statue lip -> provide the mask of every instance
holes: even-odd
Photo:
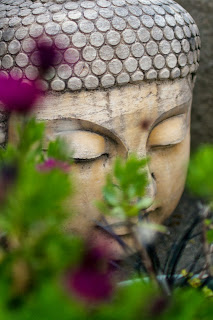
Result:
[[[128,230],[127,226],[122,225],[123,221],[117,221],[113,223],[108,223],[104,216],[102,221],[95,221],[95,225],[92,233],[92,237],[94,242],[100,243],[109,250],[110,254],[110,260],[115,261],[121,261],[125,260],[127,256],[134,254],[137,250],[134,245],[133,237],[132,233],[134,228],[138,227],[138,217],[135,217],[132,223],[131,228],[132,230]],[[161,208],[156,206],[151,208],[147,209],[145,213],[147,218],[151,214],[158,212]],[[145,217],[144,222],[148,223]]]

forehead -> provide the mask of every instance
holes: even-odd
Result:
[[[88,130],[96,132],[97,127],[94,124],[108,131],[111,134],[120,139],[127,149],[133,152],[140,152],[144,153],[144,148],[151,129],[157,122],[162,120],[165,115],[172,116],[180,108],[185,107],[185,111],[191,104],[192,94],[191,77],[188,78],[178,79],[173,81],[144,83],[122,87],[116,87],[107,91],[102,90],[88,91],[82,91],[78,93],[66,93],[58,95],[50,95],[45,98],[42,104],[36,108],[36,115],[38,119],[44,120],[48,120],[48,127],[56,126],[59,131],[75,130],[71,119],[78,119],[87,121],[90,124]],[[140,123],[144,120],[148,120],[150,124],[150,129],[141,133]],[[59,121],[57,126],[57,119],[66,119],[66,126],[64,126],[64,121]],[[53,125],[52,120],[56,120]]]
[[[117,118],[121,120],[132,115],[139,115],[153,119],[160,117],[163,114],[175,108],[191,101],[192,97],[192,88],[191,77],[187,78],[179,79],[172,81],[161,82],[143,83],[136,85],[131,85],[123,87],[116,87],[107,91],[103,90],[83,91],[76,93],[66,92],[59,95],[50,94],[36,107],[36,115],[38,119],[44,120],[67,119],[79,119],[89,121],[107,128],[111,130],[112,122]]]

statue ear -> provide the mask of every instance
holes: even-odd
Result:
[[[192,74],[192,89],[194,89],[195,84],[197,77],[197,75],[196,74]]]

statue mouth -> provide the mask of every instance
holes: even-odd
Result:
[[[93,238],[98,241],[103,242],[109,248],[112,253],[112,260],[121,259],[122,256],[130,255],[135,253],[134,244],[134,239],[133,232],[136,232],[136,229],[139,225],[139,223],[144,221],[146,224],[149,223],[149,216],[158,214],[161,209],[160,207],[153,208],[149,207],[151,208],[146,210],[141,217],[135,217],[128,222],[119,220],[114,218],[110,219],[103,217],[101,221],[96,221],[93,231]]]
[[[103,218],[103,221],[99,222],[96,222],[96,224],[97,228],[101,228],[110,231],[116,235],[120,237],[131,236],[134,228],[138,226],[138,223],[143,222],[149,223],[150,219],[153,215],[158,215],[161,209],[161,207],[157,207],[151,206],[150,207],[142,211],[138,216],[130,218],[127,223],[126,219],[125,221],[118,218],[111,217]]]

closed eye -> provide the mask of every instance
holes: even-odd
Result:
[[[148,139],[148,148],[163,147],[175,145],[183,141],[186,135],[187,129],[187,116],[186,114],[182,114],[180,115],[171,117],[161,122],[153,128]]]
[[[74,158],[74,163],[79,164],[84,164],[92,162],[99,159],[103,157],[108,158],[109,158],[109,154],[107,153],[105,153],[95,158],[87,159],[78,158]]]
[[[56,137],[59,137],[65,141],[68,147],[68,153],[70,152],[76,163],[80,162],[91,161],[96,159],[107,153],[106,150],[107,146],[106,145],[106,141],[104,137],[98,134],[88,131],[78,130],[74,130],[76,131],[69,131],[65,132],[57,133]]]

